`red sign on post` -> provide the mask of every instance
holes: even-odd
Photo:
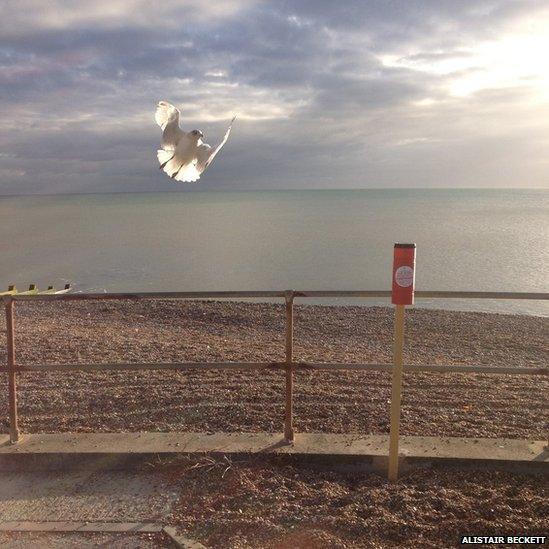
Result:
[[[394,248],[393,277],[392,282],[392,303],[398,305],[410,305],[414,303],[415,269],[415,260],[416,244],[405,244],[395,243]]]

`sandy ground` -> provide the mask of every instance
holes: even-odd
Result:
[[[282,306],[261,304],[166,301],[142,301],[133,303],[113,302],[77,303],[17,303],[16,318],[17,361],[21,363],[220,361],[263,361],[284,360],[284,314]],[[283,423],[283,372],[194,371],[186,372],[159,371],[79,373],[28,373],[19,377],[20,426],[26,432],[88,431],[280,431]],[[530,438],[544,438],[547,433],[547,410],[544,398],[549,384],[546,376],[498,376],[494,375],[410,373],[405,376],[401,433],[410,435]],[[406,362],[440,364],[547,365],[549,318],[419,310],[407,314]],[[390,374],[379,372],[297,372],[295,388],[295,425],[297,432],[388,433],[389,425]],[[391,362],[392,310],[387,308],[296,306],[295,357],[299,360],[335,362]],[[2,378],[0,409],[6,409],[7,391]],[[7,414],[2,414],[0,430],[7,431]],[[4,342],[0,340],[0,362],[5,360]],[[6,337],[0,323],[0,337]]]

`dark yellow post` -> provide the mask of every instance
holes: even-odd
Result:
[[[398,477],[398,461],[399,433],[401,406],[401,396],[402,384],[403,362],[404,330],[405,305],[397,305],[395,311],[394,340],[392,388],[391,397],[391,412],[390,435],[388,478],[391,481],[396,481]]]
[[[286,335],[285,356],[286,360],[285,369],[286,384],[285,389],[286,398],[285,409],[285,414],[284,437],[287,442],[294,442],[293,417],[293,368],[292,364],[293,358],[293,302],[294,298],[293,291],[285,291],[285,298],[286,324]]]
[[[10,438],[11,443],[17,442],[20,437],[18,426],[17,397],[16,375],[15,364],[14,324],[14,303],[10,296],[5,298],[6,324],[7,348],[8,383],[9,397]]]

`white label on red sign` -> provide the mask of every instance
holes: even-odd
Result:
[[[395,275],[395,281],[398,286],[403,287],[408,287],[413,284],[414,272],[413,268],[409,266],[401,266],[396,270]]]

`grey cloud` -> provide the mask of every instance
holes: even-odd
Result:
[[[446,90],[450,79],[482,69],[471,67],[447,76],[383,65],[380,56],[388,52],[414,64],[466,57],[478,39],[494,36],[516,18],[544,6],[538,1],[358,1],[341,2],[304,0],[296,2],[236,2],[233,8],[209,20],[197,11],[191,19],[171,18],[165,27],[143,21],[143,14],[118,20],[104,19],[98,9],[90,9],[89,21],[79,15],[75,24],[56,29],[33,18],[29,29],[16,28],[0,41],[0,104],[7,115],[0,123],[0,193],[114,190],[173,190],[173,183],[157,172],[155,154],[159,131],[152,119],[155,100],[168,98],[181,106],[185,126],[199,126],[213,142],[222,135],[229,113],[243,111],[227,146],[199,184],[204,188],[297,187],[301,186],[460,185],[460,181],[473,182],[477,163],[480,184],[487,184],[491,173],[495,185],[521,181],[521,159],[528,157],[538,185],[547,180],[547,173],[536,160],[537,147],[527,135],[542,139],[541,113],[518,107],[529,92],[528,82],[520,82],[512,89],[488,89],[464,98],[449,97]],[[491,159],[501,159],[505,174]],[[513,132],[512,122],[516,120],[521,130]],[[167,6],[178,14],[175,2]]]

